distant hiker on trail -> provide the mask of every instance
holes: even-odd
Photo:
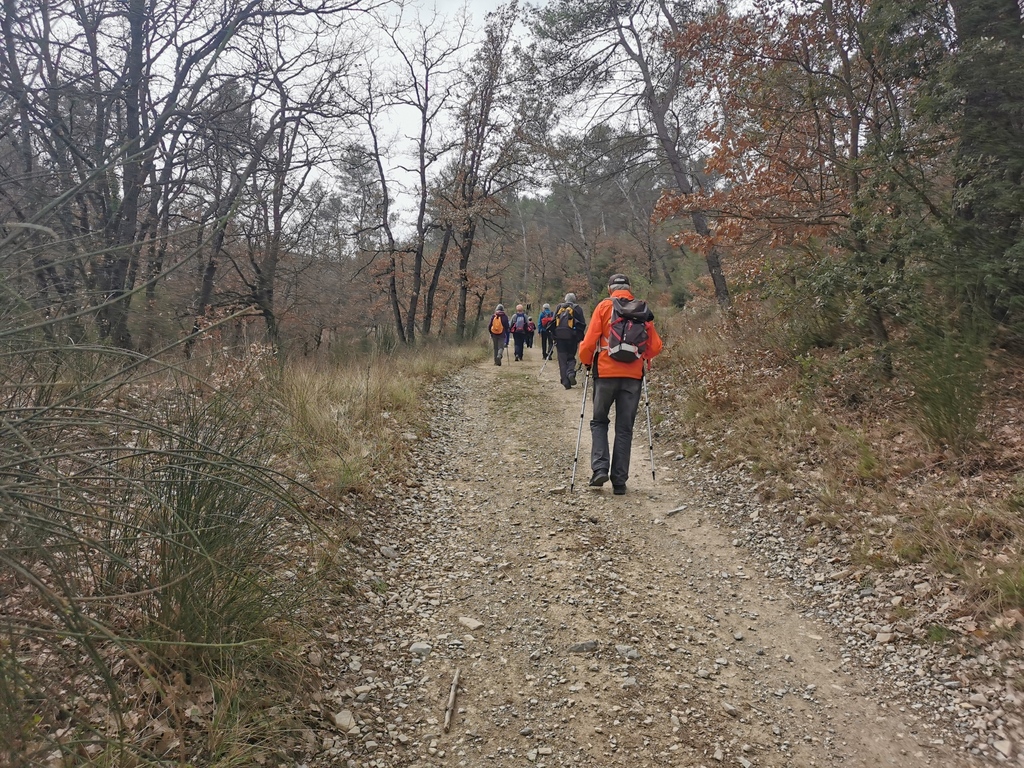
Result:
[[[583,339],[587,324],[583,310],[576,302],[575,293],[566,293],[564,302],[558,305],[554,311],[554,342],[557,350],[561,383],[567,390],[576,385],[576,352],[581,339]]]
[[[553,352],[554,344],[553,332],[554,328],[554,313],[551,309],[550,304],[545,303],[541,312],[538,318],[538,329],[540,334],[542,347],[542,358],[546,360],[550,359]]]
[[[662,350],[662,342],[653,324],[654,316],[645,302],[635,299],[631,292],[628,277],[622,274],[611,275],[608,287],[610,298],[602,300],[595,308],[579,351],[583,365],[592,369],[595,379],[591,428],[592,441],[591,464],[593,475],[588,485],[600,488],[611,478],[614,493],[620,495],[626,492],[634,424],[643,386],[644,366]],[[610,458],[608,439],[609,411],[615,404],[615,429],[614,448]]]
[[[536,330],[536,325],[532,317],[528,317],[526,327],[526,347],[532,349]]]
[[[514,361],[522,361],[527,332],[527,317],[522,304],[517,304],[516,311],[510,318],[511,330],[514,346]]]
[[[496,307],[495,311],[490,321],[489,327],[494,353],[494,365],[500,366],[502,359],[504,350],[508,345],[510,326],[509,318],[505,312],[503,305],[499,303]]]

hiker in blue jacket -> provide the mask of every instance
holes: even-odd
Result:
[[[553,330],[554,314],[549,304],[545,303],[541,312],[538,317],[537,326],[541,338],[542,352],[542,358],[546,360],[550,358],[553,352],[554,344]]]

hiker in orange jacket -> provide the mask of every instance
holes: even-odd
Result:
[[[629,473],[633,428],[640,400],[645,365],[662,351],[662,341],[653,324],[654,315],[643,301],[636,300],[631,292],[628,277],[622,274],[614,274],[609,280],[608,288],[610,297],[599,302],[594,311],[579,349],[579,357],[584,366],[592,371],[594,378],[593,413],[590,424],[592,438],[591,465],[593,473],[589,486],[601,487],[611,478],[614,494],[624,494]],[[609,414],[613,403],[616,411],[614,447],[610,457],[608,440]],[[622,319],[613,325],[616,315]],[[632,328],[624,320],[629,320]]]

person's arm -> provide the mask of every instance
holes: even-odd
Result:
[[[600,338],[603,327],[602,312],[605,302],[601,301],[595,308],[589,324],[586,327],[586,332],[583,339],[580,344],[578,352],[581,363],[586,366],[590,366],[599,352]]]
[[[659,354],[663,348],[663,341],[655,328],[653,322],[647,322],[648,340],[644,354],[644,358],[649,361]]]

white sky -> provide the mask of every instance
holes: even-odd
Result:
[[[474,25],[481,25],[486,13],[495,9],[502,4],[501,0],[417,0],[416,4],[425,9],[435,5],[440,13],[448,14],[457,12],[461,7],[465,6],[473,18]]]

